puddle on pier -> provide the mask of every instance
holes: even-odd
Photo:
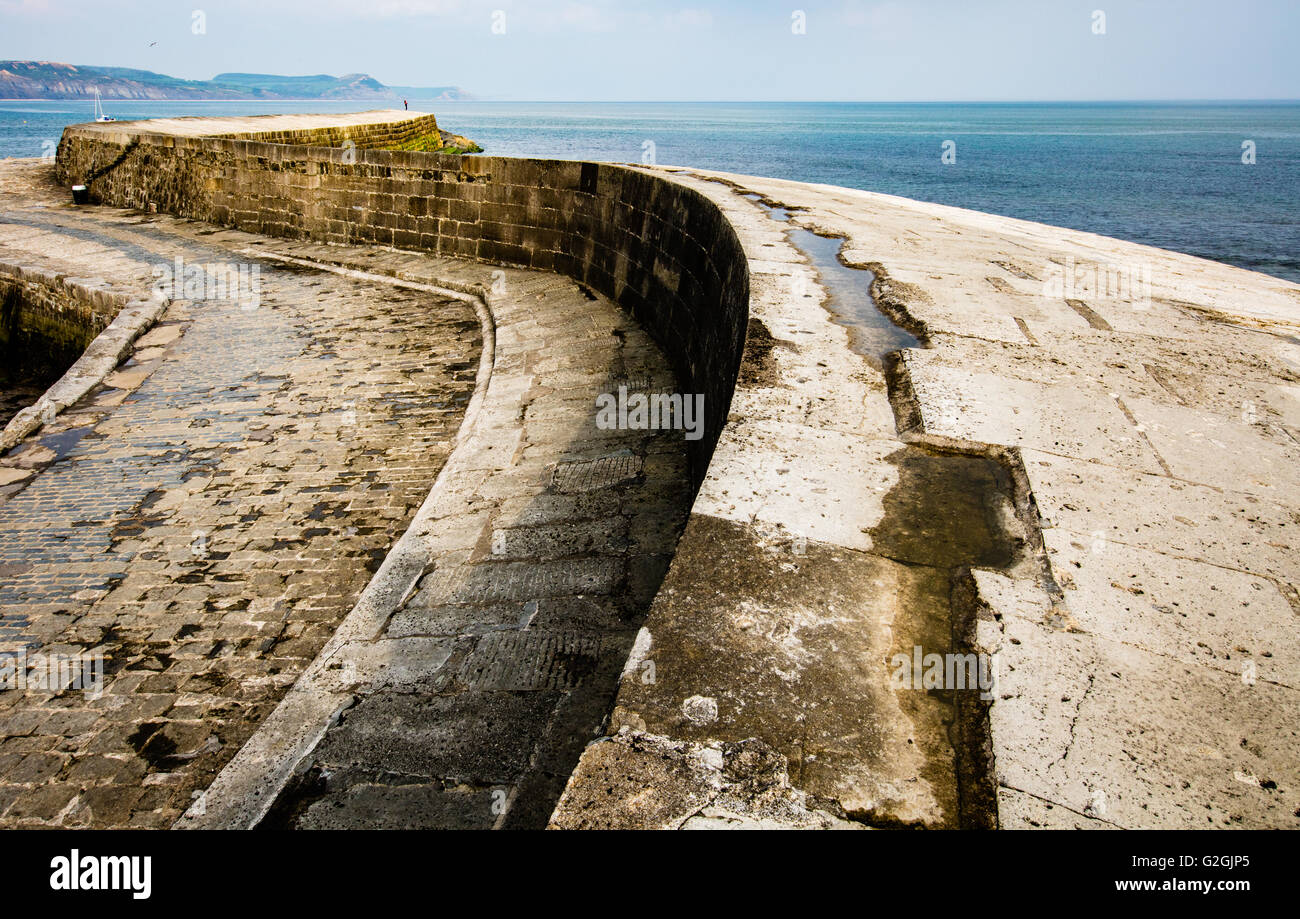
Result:
[[[824,237],[799,227],[791,227],[789,233],[792,241],[810,260],[818,272],[820,281],[830,295],[828,306],[838,323],[850,329],[850,347],[878,369],[883,367],[887,355],[896,351],[921,346],[917,338],[897,325],[879,309],[870,291],[876,277],[870,270],[848,267],[838,257],[844,242],[841,238]]]
[[[892,352],[921,346],[917,338],[897,325],[879,309],[870,291],[876,277],[870,270],[849,267],[838,257],[845,241],[841,238],[821,236],[801,227],[792,225],[787,232],[791,241],[810,261],[818,273],[820,282],[829,295],[828,305],[837,323],[850,329],[850,348],[864,357],[877,369],[883,368],[886,356]],[[792,210],[766,202],[758,195],[748,193],[747,198],[756,202],[777,222],[791,223]]]
[[[791,218],[791,211],[788,209],[779,205],[768,203],[762,196],[755,193],[742,194],[742,196],[756,203],[766,211],[770,217],[779,222],[790,222]]]

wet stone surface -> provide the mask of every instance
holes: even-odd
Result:
[[[30,378],[16,379],[9,379],[0,384],[0,428],[6,425],[19,411],[35,403],[57,376],[52,375],[34,380]]]
[[[829,292],[827,307],[836,315],[838,321],[850,329],[850,344],[856,352],[868,358],[874,367],[881,367],[887,355],[898,350],[919,347],[918,338],[897,325],[881,311],[871,295],[871,286],[876,278],[869,270],[845,264],[840,254],[845,242],[842,238],[821,236],[801,227],[792,227],[790,231],[791,240],[810,260],[818,273],[819,281]]]
[[[33,665],[48,659],[102,657],[103,691],[0,690],[0,826],[168,827],[247,739],[333,632],[424,498],[446,458],[473,389],[481,340],[479,322],[466,302],[262,262],[260,305],[250,310],[231,300],[177,301],[107,383],[0,462],[0,653]],[[18,196],[0,214],[0,257],[133,289],[148,289],[151,266],[180,256],[192,262],[248,262],[240,250],[254,238],[228,233],[219,241],[200,225],[111,211],[40,207]]]

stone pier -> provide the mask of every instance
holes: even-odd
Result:
[[[0,658],[100,655],[103,690],[0,690],[0,824],[8,826],[357,827],[1294,827],[1300,824],[1299,466],[1300,286],[1204,260],[1068,230],[852,190],[691,170],[447,155],[386,149],[438,128],[430,115],[373,114],[82,125],[67,130],[56,163],[0,163],[0,264],[108,307],[99,355],[26,417],[0,467]],[[797,228],[843,240],[840,260],[917,345],[881,358],[865,348],[834,286],[798,244]],[[616,391],[704,396],[703,435],[597,426],[597,397]],[[258,303],[156,294],[156,268],[176,262],[257,265]],[[72,183],[88,184],[93,206],[71,206]]]

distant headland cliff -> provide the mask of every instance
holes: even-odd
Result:
[[[473,97],[458,87],[407,87],[387,86],[367,74],[290,76],[223,72],[209,81],[186,80],[148,71],[124,68],[74,65],[55,62],[0,60],[0,99],[91,99],[97,90],[106,99],[160,100],[211,99],[253,99],[392,100],[406,97],[427,100],[465,100]]]

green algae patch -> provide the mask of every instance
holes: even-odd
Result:
[[[444,132],[421,134],[396,143],[384,145],[383,149],[406,151],[438,153],[448,155],[463,155],[484,152],[482,147],[465,137]]]

